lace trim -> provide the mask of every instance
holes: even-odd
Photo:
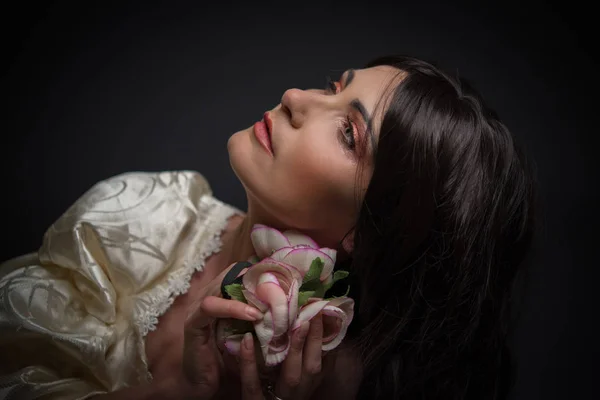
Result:
[[[236,214],[243,214],[240,210],[209,195],[204,195],[201,199],[199,218],[206,227],[206,232],[210,232],[210,237],[202,242],[200,250],[194,257],[183,262],[180,267],[170,273],[166,281],[140,296],[136,301],[143,303],[143,307],[136,307],[138,311],[135,316],[134,321],[139,334],[138,349],[141,361],[144,366],[145,372],[141,378],[147,381],[153,380],[149,370],[145,353],[145,344],[144,339],[148,332],[155,330],[160,316],[164,314],[174,302],[176,297],[189,291],[191,277],[195,272],[203,269],[207,258],[220,251],[222,246],[221,235],[227,224],[229,218]]]

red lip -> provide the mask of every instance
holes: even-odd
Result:
[[[254,134],[258,141],[267,152],[273,157],[274,155],[271,142],[269,135],[267,124],[261,120],[255,123],[253,128]]]
[[[273,128],[273,124],[269,114],[269,112],[265,112],[263,116],[263,120],[264,120],[267,126],[270,138],[271,137],[272,137]]]

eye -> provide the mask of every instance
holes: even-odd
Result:
[[[332,80],[330,76],[327,76],[326,79],[326,83],[325,92],[329,93],[330,94],[337,94],[339,90],[339,88],[338,83]]]
[[[344,143],[350,150],[354,151],[356,146],[355,139],[355,134],[356,130],[353,123],[349,117],[340,122],[339,131],[342,137]]]
[[[338,132],[344,145],[349,149],[355,151],[356,144],[355,140],[356,130],[355,125],[349,115],[345,118],[337,122],[338,128]],[[332,80],[328,75],[326,78],[326,83],[325,92],[329,94],[338,94],[340,90],[340,87],[338,82]]]

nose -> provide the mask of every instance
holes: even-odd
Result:
[[[302,126],[311,107],[311,106],[315,105],[318,100],[319,95],[317,90],[304,90],[293,88],[285,91],[281,100],[281,104],[290,111],[292,127],[298,128]]]

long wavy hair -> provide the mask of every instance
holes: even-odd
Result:
[[[403,71],[405,77],[391,93],[381,126],[372,178],[360,204],[359,216],[353,229],[353,251],[335,268],[350,270],[351,296],[356,300],[355,317],[348,334],[362,361],[363,375],[358,397],[366,399],[505,399],[511,386],[512,365],[507,343],[510,324],[510,301],[514,281],[530,249],[533,236],[536,195],[533,169],[507,128],[464,79],[452,77],[428,62],[405,56],[385,56],[369,62],[366,66],[388,65]]]

